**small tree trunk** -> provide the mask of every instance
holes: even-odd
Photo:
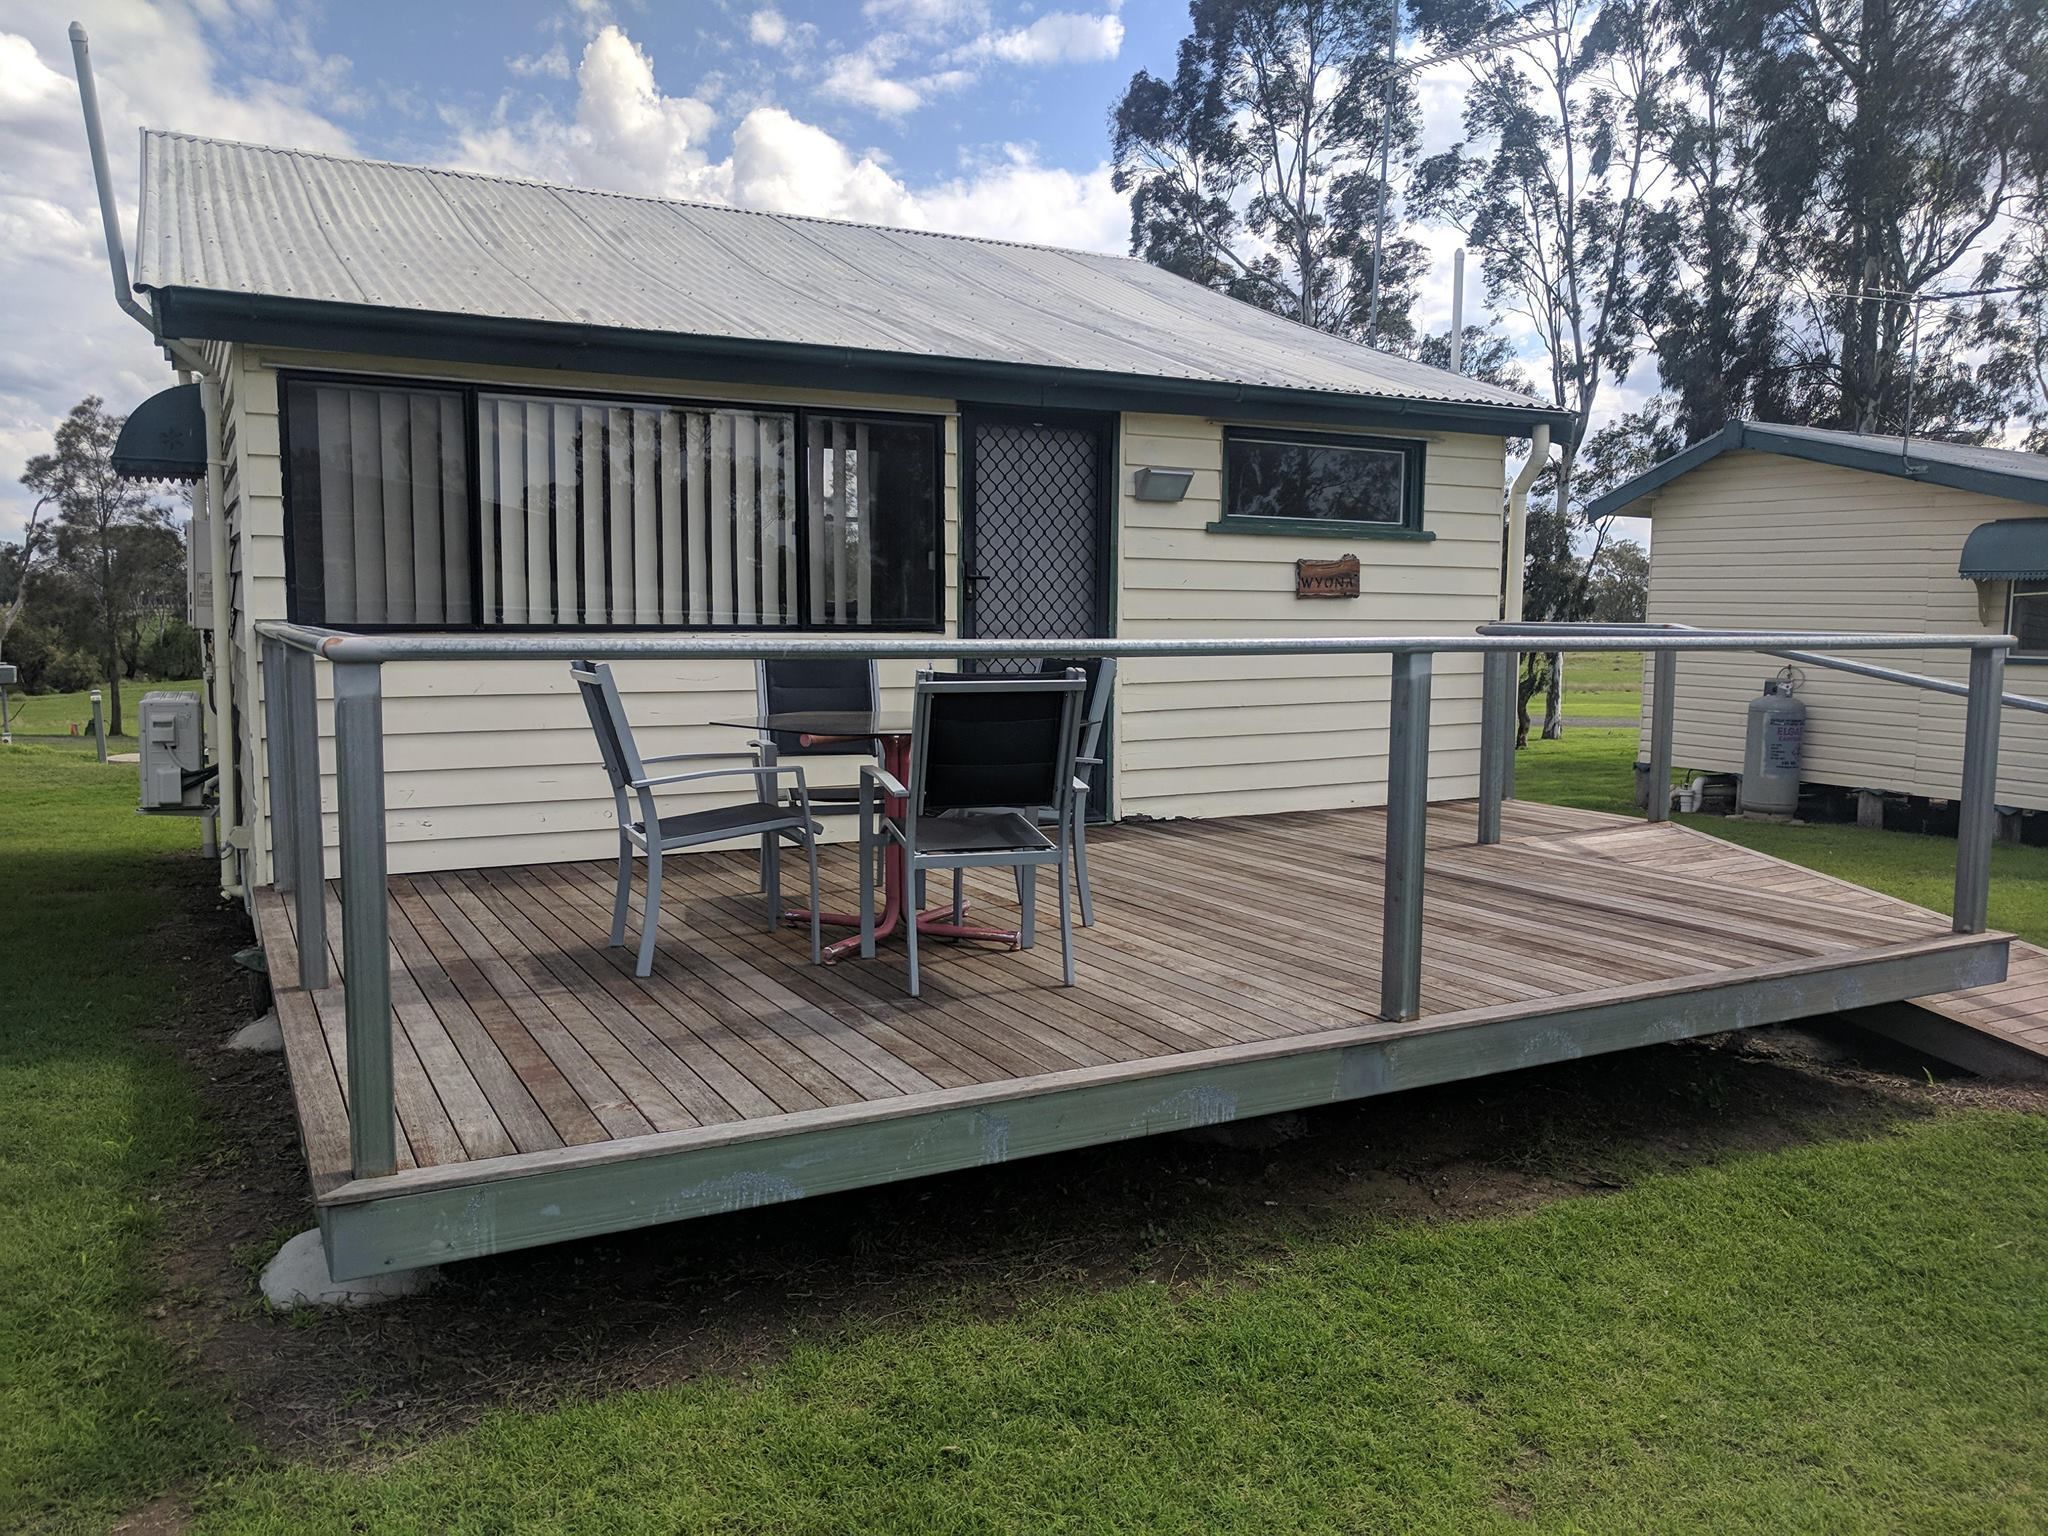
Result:
[[[1545,715],[1541,738],[1547,740],[1559,740],[1565,733],[1561,711],[1562,685],[1562,654],[1552,654],[1549,659],[1549,673],[1546,686]]]

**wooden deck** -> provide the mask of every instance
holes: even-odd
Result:
[[[1039,948],[1019,953],[929,944],[922,999],[905,996],[901,945],[872,960],[812,968],[801,932],[764,932],[752,854],[691,857],[670,877],[654,976],[634,979],[629,951],[608,949],[610,866],[554,865],[392,877],[390,915],[400,1172],[382,1179],[350,1180],[341,986],[277,992],[300,1127],[336,1275],[462,1256],[1752,1024],[2000,981],[2006,972],[2004,936],[1956,937],[1940,916],[1679,827],[1512,802],[1502,844],[1480,848],[1470,804],[1431,808],[1421,1020],[1393,1026],[1375,1020],[1384,817],[1367,810],[1109,827],[1090,837],[1099,925],[1077,932],[1078,986],[1059,987],[1057,930],[1042,917]],[[297,972],[288,901],[264,890],[257,911],[274,979]],[[847,847],[826,850],[827,907],[852,907],[854,856]],[[970,903],[981,912],[1015,912],[1006,874],[969,878]],[[328,933],[342,931],[331,889]]]

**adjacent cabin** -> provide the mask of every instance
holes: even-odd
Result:
[[[198,347],[220,373],[230,632],[221,640],[239,767],[230,824],[252,889],[271,874],[264,694],[252,625],[282,619],[355,631],[612,634],[657,631],[814,631],[1006,637],[1344,634],[1467,631],[1499,614],[1506,441],[1558,416],[1528,397],[1317,333],[1133,259],[652,199],[147,132],[135,280],[163,337]],[[406,872],[596,858],[614,846],[613,805],[565,667],[526,663],[393,666],[385,703],[391,867]],[[1118,681],[1109,752],[1107,814],[1197,817],[1366,805],[1385,799],[1385,657],[1135,662]],[[619,667],[631,714],[658,753],[734,745],[709,723],[753,710],[750,663]],[[1478,775],[1480,671],[1477,656],[1444,659],[1433,722],[1433,796],[1472,795]],[[1298,578],[1297,561],[1352,556],[1357,585]],[[902,663],[883,677],[900,698],[913,670]]]
[[[2012,693],[2040,695],[2048,680],[2048,457],[2019,451],[1740,421],[1608,493],[1590,513],[1647,516],[1652,524],[1649,621],[1767,629],[1793,612],[1815,630],[2015,634],[2005,686]],[[1961,770],[1963,699],[1810,667],[1798,677],[1798,696],[1807,706],[1802,777],[1808,784],[1938,800],[1956,798]],[[1679,663],[1673,762],[1682,769],[1738,775],[1743,767],[1747,706],[1779,664],[1750,654],[1685,655]],[[2001,806],[2048,810],[2048,717],[2005,711],[1996,795]],[[1928,650],[1876,653],[1860,659],[1961,682],[1967,665],[1963,653]]]

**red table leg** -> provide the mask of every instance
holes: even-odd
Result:
[[[876,921],[875,936],[878,941],[895,933],[909,904],[902,848],[893,842],[886,844],[884,856],[884,906]],[[1004,943],[1015,949],[1021,940],[1017,931],[953,923],[950,905],[916,914],[920,935],[944,940]],[[906,782],[909,774],[910,741],[907,736],[883,737],[883,767],[899,782]],[[823,959],[828,965],[860,951],[858,932],[824,947]],[[827,925],[859,928],[858,914],[820,912],[820,921]],[[784,919],[793,926],[809,927],[809,909],[787,909]],[[887,813],[900,817],[907,807],[904,798],[886,797]]]

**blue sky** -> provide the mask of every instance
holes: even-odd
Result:
[[[1123,252],[1128,246],[1128,209],[1109,186],[1107,114],[1137,68],[1169,72],[1188,21],[1184,0],[780,0],[500,0],[496,2],[256,0],[0,0],[0,271],[0,540],[16,535],[28,505],[14,482],[66,409],[89,391],[124,411],[170,379],[160,355],[112,303],[65,28],[74,15],[88,26],[126,229],[132,242],[141,125],[678,197]],[[1455,138],[1460,95],[1454,66],[1421,77],[1428,148]],[[1420,317],[1439,329],[1447,322],[1450,231],[1425,232],[1438,257]]]

